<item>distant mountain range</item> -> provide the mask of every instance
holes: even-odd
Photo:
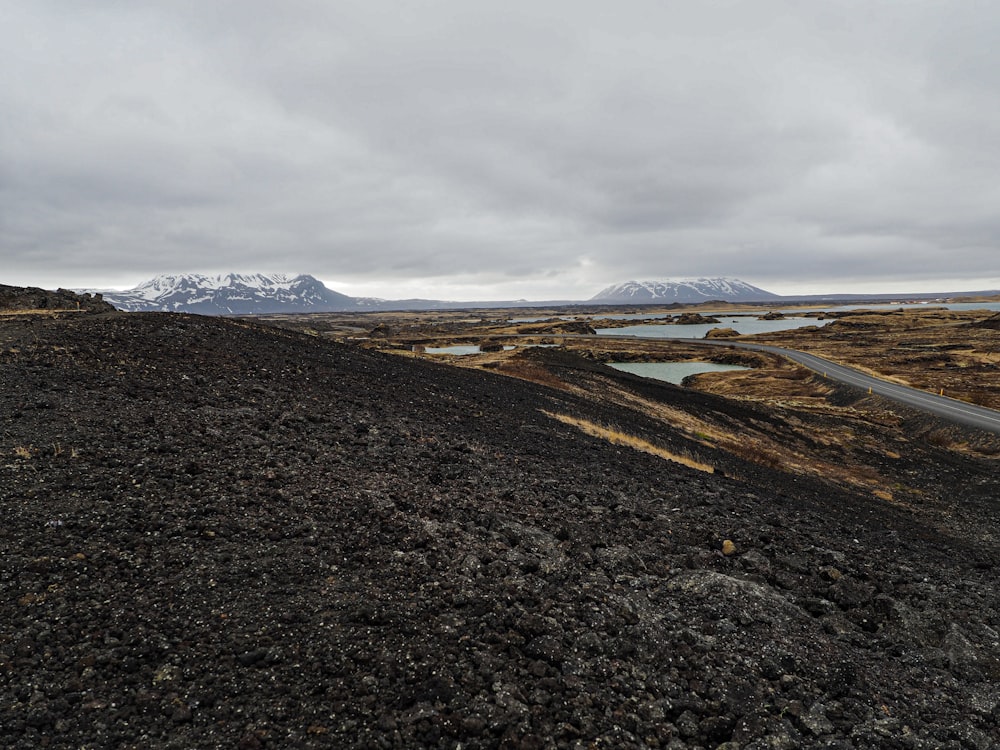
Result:
[[[79,290],[103,295],[104,300],[120,310],[132,312],[151,311],[184,312],[209,315],[367,311],[457,309],[472,307],[492,307],[497,308],[560,304],[574,304],[569,301],[530,302],[526,301],[455,302],[421,299],[389,300],[364,297],[352,297],[329,289],[319,280],[309,274],[244,274],[230,273],[219,275],[187,274],[157,276],[129,290]]]
[[[673,303],[690,304],[711,301],[746,302],[759,302],[783,299],[779,296],[737,279],[729,278],[698,278],[657,281],[629,281],[608,287],[591,298],[590,302],[604,304],[650,304]]]
[[[309,275],[259,274],[230,274],[220,275],[185,274],[157,276],[129,290],[98,290],[104,299],[119,309],[132,312],[141,311],[157,311],[186,312],[211,315],[292,312],[324,312],[371,309],[368,305],[379,301],[351,297],[329,289],[318,280]]]
[[[158,276],[129,290],[81,290],[100,293],[104,300],[120,310],[186,312],[210,315],[448,309],[477,308],[540,307],[574,305],[611,305],[694,304],[713,301],[741,303],[759,302],[854,301],[884,301],[906,299],[936,299],[958,296],[954,294],[870,295],[846,295],[780,296],[734,278],[707,278],[652,281],[630,281],[608,287],[587,301],[552,300],[548,301],[445,301],[422,299],[389,300],[364,297],[352,297],[329,289],[312,275],[260,274],[229,274],[219,275],[187,274]],[[964,296],[995,294],[995,292],[964,293]]]

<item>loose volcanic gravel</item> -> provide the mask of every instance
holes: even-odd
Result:
[[[7,748],[630,748],[1000,748],[1000,598],[997,594],[996,547],[944,535],[902,508],[761,469],[736,479],[709,474],[593,438],[545,414],[565,414],[607,425],[616,415],[572,393],[503,377],[356,349],[250,323],[172,314],[100,314],[63,320],[0,321],[0,746]],[[997,504],[978,498],[970,508],[987,531],[997,526]]]

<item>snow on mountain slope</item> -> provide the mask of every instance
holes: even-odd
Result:
[[[779,295],[774,294],[737,279],[716,277],[718,278],[672,279],[660,281],[629,281],[607,287],[589,301],[612,304],[631,303],[647,304],[652,303],[695,303],[716,300],[735,302],[765,301],[779,299]]]
[[[227,273],[219,275],[191,274],[159,275],[128,290],[84,290],[100,292],[106,300],[120,310],[186,312],[213,315],[405,309],[440,309],[481,306],[515,306],[535,304],[523,301],[494,303],[473,302],[464,303],[414,299],[393,301],[370,298],[354,298],[329,289],[315,277],[309,275]],[[722,278],[700,278],[657,281],[631,281],[609,287],[592,298],[591,302],[610,304],[693,303],[715,300],[740,302],[776,300],[778,296],[736,279]]]
[[[188,312],[204,314],[243,314],[289,312],[325,312],[367,309],[369,301],[350,297],[328,289],[320,281],[309,275],[263,274],[230,274],[217,275],[187,274],[158,276],[129,290],[102,290],[103,298],[119,309],[129,311],[157,311]]]

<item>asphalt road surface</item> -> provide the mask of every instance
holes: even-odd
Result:
[[[767,345],[727,340],[681,339],[668,339],[659,337],[611,336],[590,337],[579,335],[578,338],[624,339],[665,342],[678,341],[690,344],[731,347],[767,352],[783,356],[833,380],[868,390],[873,393],[930,413],[956,423],[1000,434],[1000,411],[979,406],[887,381],[808,353]]]

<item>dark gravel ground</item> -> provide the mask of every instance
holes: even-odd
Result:
[[[739,480],[699,472],[584,435],[541,412],[571,414],[604,424],[636,418],[561,391],[502,377],[347,348],[243,322],[165,314],[112,315],[0,322],[0,746],[11,748],[615,747],[736,748],[994,748],[1000,746],[1000,643],[995,544],[949,536],[908,510],[764,469],[743,468]],[[996,476],[972,459],[953,471],[965,516],[978,518],[986,541],[997,526]],[[725,401],[664,386],[662,399],[698,398],[726,410]]]

